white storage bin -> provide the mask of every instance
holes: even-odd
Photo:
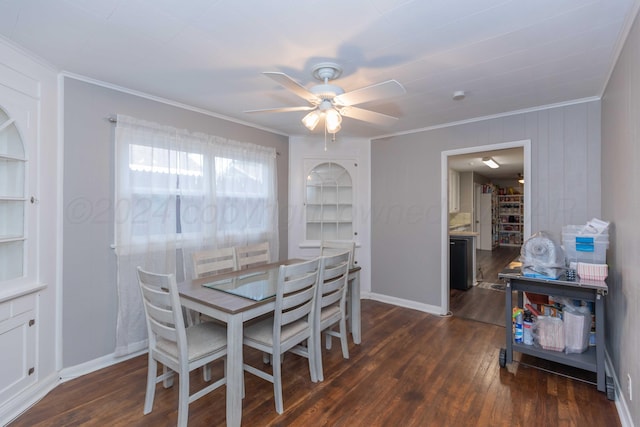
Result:
[[[585,231],[586,226],[578,225],[567,225],[562,228],[563,245],[567,264],[574,262],[581,262],[593,264],[606,264],[606,251],[609,245],[608,232],[604,231],[595,234]]]

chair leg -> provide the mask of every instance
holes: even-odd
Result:
[[[340,320],[340,338],[343,356],[343,358],[348,359],[349,359],[349,355],[348,346],[347,336],[346,321],[344,317]]]
[[[323,373],[322,356],[322,332],[318,332],[314,334],[316,343],[312,346],[315,357],[315,362],[316,376],[318,381],[324,381]]]
[[[179,391],[178,414],[178,420],[177,427],[187,427],[188,421],[189,392],[189,373],[188,369],[181,369],[179,376]]]
[[[276,411],[278,414],[282,414],[284,412],[283,407],[282,380],[281,382],[281,359],[280,354],[273,354],[272,360],[274,392],[274,396]]]
[[[326,345],[326,349],[329,350],[331,349],[332,345],[332,337],[330,333],[328,333],[332,331],[331,330],[330,328],[325,335]]]
[[[157,372],[157,363],[153,357],[151,356],[151,352],[149,352],[148,361],[148,369],[146,391],[144,410],[143,412],[145,415],[152,412],[155,393]]]
[[[203,380],[206,382],[212,381],[211,380],[211,368],[210,364],[207,364],[202,367]]]
[[[311,381],[314,383],[318,382],[316,352],[315,348],[318,346],[311,344],[307,351],[307,355],[309,366]]]
[[[163,365],[163,374],[165,378],[163,381],[163,384],[164,388],[169,388],[173,386],[174,376],[175,373],[168,368],[167,366]]]

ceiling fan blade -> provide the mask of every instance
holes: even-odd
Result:
[[[321,101],[321,99],[306,88],[293,79],[287,75],[283,73],[279,72],[263,72],[263,74],[272,79],[281,85],[285,88],[291,91],[300,97],[315,105],[319,104]]]
[[[251,110],[243,111],[246,113],[270,113],[287,112],[304,111],[308,111],[312,110],[316,108],[315,106],[301,106],[297,107],[285,107],[277,108],[263,109]]]
[[[398,118],[380,113],[356,107],[351,106],[341,107],[340,112],[343,116],[363,121],[370,122],[381,125],[386,126],[390,126],[394,124],[398,119]]]
[[[361,104],[369,101],[403,95],[407,92],[402,85],[395,80],[389,80],[380,83],[358,89],[339,95],[334,98],[334,102],[339,105],[347,106]]]

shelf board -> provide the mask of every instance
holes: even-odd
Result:
[[[567,354],[561,351],[546,350],[536,346],[517,343],[513,343],[513,350],[522,353],[570,366],[586,370],[593,372],[597,372],[596,353],[596,347],[588,347],[584,353],[571,353]]]
[[[9,243],[22,241],[26,240],[24,236],[0,236],[0,243]]]
[[[4,154],[0,154],[0,160],[17,161],[22,162],[26,162],[26,160],[27,159],[14,156],[12,156]]]

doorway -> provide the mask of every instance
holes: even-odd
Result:
[[[443,203],[442,240],[443,261],[442,276],[442,291],[444,306],[455,315],[495,324],[504,325],[504,291],[500,289],[491,289],[491,285],[500,285],[497,275],[505,266],[519,255],[520,246],[526,236],[530,236],[530,144],[530,140],[517,141],[448,151],[442,153],[442,197],[448,202],[450,169],[455,166],[460,174],[473,174],[467,181],[472,188],[457,191],[461,194],[467,194],[473,199],[466,204],[471,211],[470,231],[478,233],[476,243],[475,285],[482,284],[465,291],[449,289],[449,220],[452,216],[447,208],[450,203]],[[518,227],[513,224],[500,227],[501,233],[497,235],[499,224],[495,218],[493,227],[490,219],[482,218],[482,208],[479,196],[491,188],[497,191],[495,184],[499,184],[499,188],[508,195],[521,193],[522,218],[517,220]],[[500,166],[497,171],[488,172],[488,168],[481,160],[487,157],[494,158]],[[509,241],[509,233],[519,230],[519,239],[512,237]],[[492,211],[485,206],[484,215],[491,215]],[[514,215],[510,215],[506,220],[516,222]],[[514,153],[519,156],[519,160],[513,160]],[[518,184],[518,179],[524,179],[524,184]],[[461,200],[459,206],[466,205]]]

